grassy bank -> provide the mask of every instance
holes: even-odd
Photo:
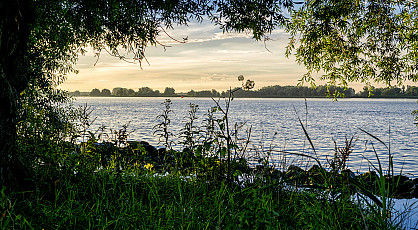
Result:
[[[389,175],[384,175],[384,170],[376,165],[374,173],[353,176],[346,165],[352,146],[350,140],[346,140],[345,147],[335,148],[334,156],[325,167],[315,158],[316,154],[295,154],[300,157],[311,158],[315,164],[307,171],[296,165],[277,165],[270,161],[274,150],[267,148],[252,155],[248,149],[250,134],[245,139],[240,136],[239,126],[231,122],[229,116],[229,106],[232,101],[231,95],[224,103],[214,100],[215,107],[208,111],[202,124],[196,124],[197,105],[191,104],[189,112],[185,117],[185,126],[177,136],[182,140],[178,144],[172,141],[174,134],[170,132],[171,100],[162,103],[163,110],[157,121],[154,134],[160,138],[160,144],[165,147],[158,149],[145,142],[128,142],[128,124],[107,134],[104,127],[96,131],[88,129],[94,120],[89,117],[91,110],[85,105],[76,116],[78,120],[67,124],[59,123],[62,129],[54,129],[54,126],[44,125],[45,119],[31,114],[23,127],[17,145],[26,168],[22,173],[25,181],[13,188],[2,188],[0,195],[0,229],[7,229],[306,229],[398,229],[400,221],[393,222],[389,198],[400,194],[398,187],[412,184],[411,180],[401,180],[388,170]],[[314,152],[315,150],[302,122],[298,120]]]
[[[343,164],[333,164],[336,168],[328,170],[321,166],[315,165],[308,170],[292,165],[285,171],[280,171],[266,161],[254,167],[241,158],[232,158],[228,164],[227,158],[209,154],[205,156],[189,150],[181,151],[148,149],[138,143],[130,143],[124,147],[114,147],[93,142],[88,142],[73,146],[79,153],[68,154],[63,162],[67,163],[57,168],[53,165],[38,165],[33,172],[31,187],[18,191],[2,190],[0,200],[2,217],[0,223],[1,229],[203,229],[398,229],[397,222],[392,221],[390,206],[387,200],[395,190],[388,186],[386,178],[379,174],[364,174],[353,178],[345,171],[337,170]],[[103,149],[112,150],[105,168],[103,161],[99,156],[104,156]],[[335,159],[343,160],[337,153]]]
[[[390,225],[383,226],[379,216],[374,215],[371,211],[356,204],[347,198],[329,199],[329,193],[321,190],[307,190],[292,188],[276,181],[254,181],[243,186],[229,185],[222,181],[198,179],[192,177],[186,178],[177,174],[158,176],[149,172],[143,172],[127,171],[122,174],[116,174],[112,171],[101,171],[94,174],[77,182],[57,181],[52,185],[53,189],[49,193],[44,190],[27,191],[19,193],[8,194],[8,199],[12,200],[12,207],[0,223],[1,229],[169,229],[367,229],[375,229],[390,228]]]

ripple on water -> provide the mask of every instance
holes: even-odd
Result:
[[[390,136],[391,152],[395,154],[395,162],[401,162],[395,168],[404,172],[418,174],[417,164],[414,160],[418,151],[418,129],[413,123],[412,111],[417,109],[416,100],[378,100],[368,99],[364,100],[348,99],[342,99],[337,102],[332,102],[328,99],[307,99],[308,110],[305,109],[305,103],[303,99],[237,99],[232,102],[230,115],[232,122],[247,122],[245,128],[252,126],[252,141],[254,145],[262,144],[267,147],[272,143],[275,148],[288,151],[312,153],[302,129],[299,123],[298,116],[306,126],[307,131],[315,146],[320,156],[333,155],[335,139],[337,146],[343,146],[345,137],[350,138],[354,136],[356,140],[349,164],[355,170],[368,168],[368,163],[364,157],[376,164],[374,147],[382,161],[386,160],[388,151],[385,147],[373,138],[357,129],[360,127],[388,144]],[[157,122],[156,118],[162,111],[164,98],[77,98],[76,105],[88,104],[94,109],[92,115],[98,118],[91,128],[95,130],[102,124],[117,131],[130,121],[129,130],[136,130],[130,135],[129,140],[143,140],[153,144],[158,144],[158,138],[153,135],[153,128]],[[184,125],[185,119],[190,103],[199,104],[199,121],[205,118],[204,114],[215,105],[211,99],[197,98],[172,98],[172,108],[173,112],[170,116],[173,133],[179,132]],[[277,131],[277,134],[272,142],[272,137]],[[246,135],[243,129],[242,135]]]

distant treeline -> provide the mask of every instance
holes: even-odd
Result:
[[[356,93],[354,89],[350,88],[345,89],[340,87],[321,85],[314,88],[305,86],[300,87],[296,86],[284,86],[276,85],[260,88],[262,89],[248,91],[233,89],[234,93],[234,97],[251,98],[280,98],[303,97],[326,97],[333,93],[338,92],[346,97],[357,97],[390,98],[413,98],[418,97],[418,87],[414,86],[409,86],[400,88],[396,87],[379,88],[371,87],[364,87],[362,91]],[[111,91],[108,89],[104,89],[100,90],[96,88],[89,92],[83,92],[77,91],[69,93],[74,96],[114,97],[172,97],[176,96],[193,97],[220,97],[227,96],[229,91],[225,91],[219,92],[213,89],[211,90],[196,91],[192,90],[186,93],[176,93],[175,89],[167,86],[164,91],[154,90],[148,87],[139,88],[137,92],[136,90],[118,87]]]
[[[378,88],[372,87],[369,88],[364,86],[363,91],[358,92],[357,96],[362,97],[367,97],[371,95],[370,97],[379,98],[414,98],[418,97],[418,88],[417,86],[413,86],[407,85],[409,86],[402,86],[401,88],[395,87]]]

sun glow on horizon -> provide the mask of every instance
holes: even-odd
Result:
[[[111,90],[117,87],[132,89],[136,91],[142,87],[149,87],[153,89],[162,91],[167,87],[173,87],[178,92],[209,90],[225,91],[231,87],[236,87],[240,86],[236,76],[244,75],[246,79],[255,80],[255,89],[273,85],[296,85],[306,72],[304,67],[296,63],[294,56],[284,57],[289,35],[281,29],[276,30],[269,36],[270,40],[264,42],[252,39],[250,35],[245,33],[224,33],[214,25],[205,21],[201,24],[191,22],[189,26],[177,27],[173,30],[166,31],[169,36],[162,32],[158,41],[166,47],[160,45],[148,47],[145,54],[147,59],[142,61],[141,65],[137,62],[133,64],[111,56],[105,52],[101,53],[100,58],[95,57],[95,52],[90,48],[84,56],[80,56],[75,68],[79,70],[79,74],[70,74],[67,79],[59,88],[70,91],[90,92],[94,88],[102,89],[106,88]],[[351,82],[348,86],[354,88],[358,92],[363,88],[364,84]],[[187,37],[187,43],[175,42],[171,37],[181,41]],[[327,83],[317,80],[318,85]]]
[[[98,60],[94,57],[95,51],[89,50],[85,55],[80,57],[75,68],[79,70],[79,74],[70,74],[60,88],[70,91],[90,91],[94,88],[101,89],[105,88],[110,89],[117,87],[131,88],[135,90],[142,87],[149,87],[156,90],[162,90],[166,87],[173,87],[178,92],[186,92],[192,90],[209,90],[214,89],[222,92],[230,87],[240,86],[236,79],[239,74],[256,82],[256,89],[271,85],[296,85],[298,81],[305,72],[305,68],[296,63],[294,57],[286,58],[284,54],[288,36],[283,30],[276,30],[269,36],[271,40],[266,42],[256,41],[249,34],[243,33],[224,33],[214,25],[208,22],[201,23],[191,23],[188,27],[183,26],[167,31],[170,36],[179,40],[187,37],[187,43],[178,43],[162,32],[159,38],[159,42],[167,46],[166,48],[160,45],[148,47],[145,54],[149,65],[143,59],[141,68],[139,63],[134,64],[115,58],[103,51]]]

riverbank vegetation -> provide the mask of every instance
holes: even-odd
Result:
[[[273,86],[262,87],[261,89],[249,91],[237,91],[234,97],[241,98],[319,98],[332,97],[336,95],[347,98],[418,98],[418,87],[416,86],[389,87],[379,88],[371,86],[369,87],[364,87],[362,91],[356,93],[354,89],[350,88],[338,87],[331,85],[321,85],[313,87],[303,86],[284,86],[277,85]],[[186,97],[224,97],[228,95],[228,91],[218,92],[216,89],[199,91],[191,90],[186,93],[176,93],[174,88],[168,87],[167,86],[163,93],[158,90],[154,90],[148,87],[144,87],[140,88],[136,91],[132,89],[123,88],[117,87],[119,88],[113,88],[112,92],[108,89],[104,89],[100,90],[95,88],[90,92],[82,92],[78,91],[70,92],[70,95],[75,96],[110,97],[177,97],[181,96]]]
[[[130,132],[128,123],[119,129],[109,129],[103,126],[97,130],[89,129],[95,118],[90,116],[91,108],[86,105],[77,109],[69,107],[23,107],[18,136],[19,159],[25,167],[21,172],[26,181],[12,189],[4,188],[0,192],[1,229],[121,228],[136,229],[297,229],[303,228],[318,229],[352,228],[371,229],[397,229],[404,219],[394,218],[390,201],[392,197],[412,198],[418,194],[414,180],[391,174],[390,168],[386,171],[378,167],[371,173],[355,174],[345,166],[351,152],[352,140],[348,140],[341,146],[336,146],[334,157],[325,164],[317,159],[313,142],[310,153],[291,153],[278,151],[267,146],[255,147],[250,138],[251,128],[246,130],[229,119],[229,108],[233,96],[232,92],[229,97],[214,100],[214,107],[207,111],[203,124],[196,123],[196,113],[199,105],[190,104],[189,113],[184,115],[184,127],[177,135],[171,132],[171,102],[168,98],[161,105],[161,114],[156,119],[154,135],[160,136],[160,149],[142,141],[127,141]],[[298,157],[310,160],[310,164],[296,164],[287,159]],[[181,141],[173,143],[174,136],[179,136]],[[310,141],[302,121],[301,127]]]
[[[108,131],[105,126],[96,131],[89,128],[94,119],[87,106],[79,110],[67,106],[68,97],[56,88],[71,73],[76,73],[75,65],[79,56],[91,48],[95,57],[100,58],[101,51],[117,58],[138,63],[146,62],[145,53],[147,45],[158,45],[169,48],[158,40],[158,35],[178,25],[187,25],[193,20],[201,22],[205,17],[226,32],[246,32],[259,42],[269,40],[268,35],[277,29],[284,29],[290,36],[285,55],[295,54],[297,63],[305,65],[307,71],[300,80],[315,85],[315,77],[326,81],[329,85],[347,88],[350,82],[360,82],[369,85],[376,83],[401,86],[407,81],[418,82],[417,1],[355,1],[351,0],[331,1],[202,1],[198,0],[166,1],[79,1],[9,0],[0,4],[0,125],[0,228],[5,229],[72,229],[76,228],[171,229],[197,228],[210,229],[397,229],[402,220],[391,208],[391,197],[397,197],[402,186],[409,195],[414,196],[415,181],[393,174],[393,170],[371,165],[374,171],[361,177],[352,176],[344,163],[350,155],[349,140],[342,147],[336,146],[334,158],[324,163],[317,160],[314,146],[301,121],[301,126],[312,149],[310,153],[275,153],[269,147],[250,150],[250,132],[240,134],[240,125],[233,124],[228,115],[232,94],[239,95],[236,89],[229,89],[223,99],[214,101],[214,109],[207,112],[207,120],[202,124],[196,124],[193,111],[198,107],[192,106],[181,134],[170,133],[170,101],[164,101],[164,112],[157,119],[155,131],[165,148],[156,150],[145,143],[128,143],[129,125]],[[287,165],[285,160],[278,164],[272,161],[273,154],[286,158],[287,154],[313,159],[312,170],[306,170],[297,165]],[[171,135],[181,135],[183,143],[172,143]],[[176,90],[167,87],[163,96],[173,96]],[[391,88],[381,94],[401,93]],[[108,95],[111,91],[101,90],[100,95]],[[393,162],[388,148],[389,166]]]

